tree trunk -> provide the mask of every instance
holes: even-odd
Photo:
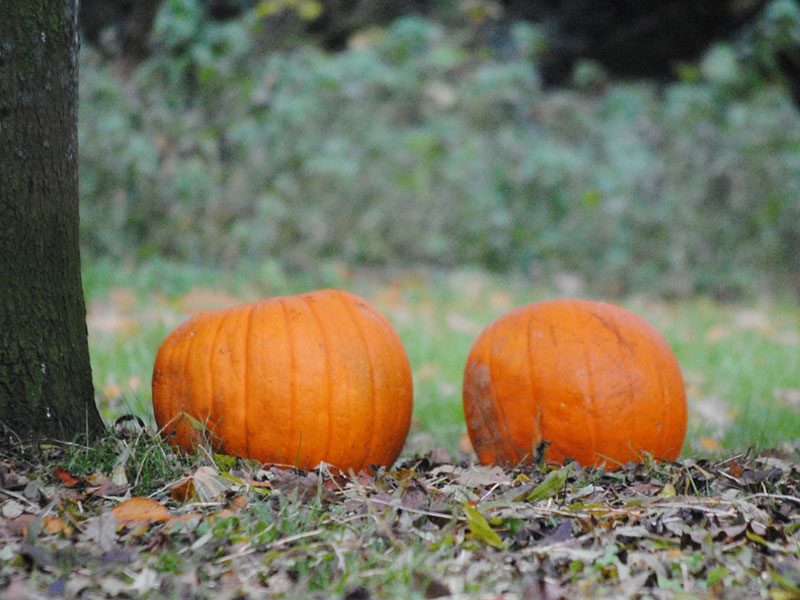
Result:
[[[24,439],[48,437],[66,440],[84,434],[93,437],[104,429],[95,405],[88,348],[85,307],[81,282],[78,235],[77,128],[78,56],[77,3],[72,0],[0,1],[0,181],[0,429]]]

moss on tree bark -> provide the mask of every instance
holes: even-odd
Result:
[[[22,438],[52,437],[69,440],[81,434],[96,435],[104,429],[95,404],[89,359],[85,306],[81,281],[78,234],[77,129],[78,57],[77,2],[54,0],[27,0],[0,3],[0,194],[0,427]]]

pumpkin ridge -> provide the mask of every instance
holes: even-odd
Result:
[[[664,459],[664,455],[669,449],[665,447],[664,438],[667,427],[666,414],[666,410],[664,404],[661,407],[661,426],[658,439],[658,451],[661,456],[657,457]],[[657,368],[655,369],[658,380],[658,386],[662,397],[666,396],[666,387],[661,369]]]
[[[172,430],[174,439],[181,437],[181,431],[185,431],[187,426],[187,420],[184,414],[190,412],[191,406],[191,399],[189,395],[188,383],[184,379],[176,385],[176,393],[172,400],[173,415],[169,423]],[[194,340],[194,330],[191,323],[186,328],[186,334],[189,339],[187,344],[180,344],[183,353],[181,356],[181,369],[184,370],[188,364],[191,356],[190,352],[192,344]]]
[[[486,404],[492,403],[484,401],[482,390],[473,393],[472,388],[478,385],[471,382],[475,378],[471,373],[484,367],[487,373],[486,378],[488,383],[488,365],[480,363],[479,358],[468,360],[464,374],[463,402],[469,437],[479,458],[483,463],[484,449],[492,452],[492,460],[497,461],[495,449],[497,444],[494,431],[494,427],[488,418],[485,410],[489,410]],[[489,441],[494,442],[491,446],[482,442],[489,437],[493,438]],[[476,426],[474,421],[480,421],[481,427]],[[484,435],[487,431],[489,436]]]
[[[631,428],[636,434],[637,447],[630,447],[629,450],[635,455],[629,460],[634,460],[641,455],[641,450],[638,446],[642,440],[638,439],[638,434],[642,425],[639,422],[639,415],[635,412],[632,416]],[[628,384],[628,390],[629,402],[632,406],[635,402],[636,396],[635,385],[631,371],[626,367],[624,371]]]
[[[535,434],[531,446],[531,459],[533,459],[536,450],[543,438],[542,413],[539,402],[542,400],[536,397],[535,385],[532,362],[529,357],[531,357],[532,343],[533,313],[529,312],[526,327],[526,357],[525,362],[528,371],[529,397],[533,399],[533,402],[529,403],[531,415],[534,425]]]
[[[597,453],[597,425],[595,416],[598,412],[596,397],[596,384],[593,376],[594,366],[591,361],[592,360],[585,346],[582,346],[582,352],[584,356],[585,371],[586,375],[585,384],[588,389],[588,393],[583,400],[587,403],[588,413],[592,418],[588,419],[590,425],[591,439],[589,458],[592,462],[596,466],[599,458],[606,462],[609,459],[605,457],[599,457]]]
[[[179,380],[174,387],[175,394],[170,396],[170,400],[171,404],[170,408],[172,417],[169,422],[173,433],[173,439],[178,438],[178,432],[177,428],[179,423],[184,420],[183,413],[188,410],[189,404],[187,384],[185,380]],[[181,343],[181,363],[180,368],[184,371],[189,359],[189,352],[191,343],[185,345]],[[174,349],[170,354],[170,359],[175,352]]]
[[[180,380],[164,372],[166,368],[171,365],[177,343],[173,336],[169,345],[164,344],[164,354],[160,361],[156,360],[159,367],[159,386],[168,390],[163,394],[159,389],[159,394],[168,399],[168,405],[165,411],[163,409],[164,422],[159,424],[160,430],[166,432],[167,428],[171,426],[174,432],[177,409],[177,400],[179,396],[181,384]],[[155,388],[153,392],[154,398],[156,395]]]
[[[671,416],[666,412],[666,406],[662,406],[662,422],[661,435],[659,440],[661,449],[662,460],[674,460],[681,453],[683,442],[682,437],[680,446],[676,448],[672,445],[668,446],[665,437],[670,436],[673,430],[680,427],[673,418],[667,419]],[[657,368],[659,385],[662,395],[666,396],[669,388],[662,369]],[[683,381],[682,376],[679,369],[678,374],[681,379],[681,384]],[[666,340],[660,343],[666,344]]]
[[[154,413],[160,433],[166,433],[168,425],[175,427],[177,397],[180,390],[180,380],[165,372],[166,368],[172,365],[173,355],[177,346],[177,337],[178,329],[169,336],[167,340],[158,351],[154,373],[153,397],[167,398],[167,402],[154,404]]]
[[[248,361],[252,360],[251,356],[254,357],[258,354],[250,351],[253,329],[252,324],[253,314],[257,303],[251,303],[249,306],[246,329],[247,329],[244,346],[243,375],[243,383],[244,411],[243,422],[245,445],[247,456],[251,456],[250,447],[250,437],[248,433],[249,429],[248,424],[249,416],[252,412],[249,405],[251,399],[250,388],[250,383],[247,379],[252,370],[248,366]]]
[[[290,391],[289,404],[290,409],[289,430],[289,443],[291,444],[292,439],[291,437],[295,430],[296,414],[295,408],[296,398],[296,385],[295,381],[296,373],[296,365],[294,348],[291,342],[292,338],[291,323],[286,305],[286,299],[279,296],[278,300],[282,309],[286,330],[286,336],[289,341],[287,345],[289,352]],[[282,456],[283,452],[279,444],[278,449],[278,457],[280,461],[290,465],[292,458]],[[294,459],[296,463],[299,456],[302,437],[299,438],[297,452]]]
[[[510,451],[510,455],[513,455],[517,461],[520,459],[512,442],[506,415],[503,409],[502,403],[498,403],[496,399],[497,397],[494,390],[494,383],[493,366],[495,362],[493,359],[494,341],[497,331],[497,327],[492,327],[489,334],[489,341],[488,384],[491,397],[493,400],[492,405],[494,409],[498,414],[498,419],[496,419],[496,427],[502,426],[504,430],[502,434],[493,428],[492,435],[496,441],[499,439]]]
[[[217,328],[212,339],[211,348],[211,352],[209,352],[209,387],[210,399],[209,414],[207,420],[207,429],[211,435],[209,440],[214,451],[218,451],[216,444],[217,440],[224,439],[217,435],[216,431],[217,427],[224,429],[227,425],[223,422],[224,414],[219,416],[216,407],[216,398],[214,381],[213,360],[219,349],[218,339],[224,328],[225,321],[230,318],[232,312],[227,310],[222,310],[219,314],[217,321]],[[230,347],[226,362],[226,370],[232,366],[231,353]],[[222,399],[224,404],[226,399]]]
[[[194,398],[190,397],[191,389],[187,387],[184,407],[184,411],[198,421],[203,424],[205,431],[196,431],[193,424],[184,419],[186,429],[190,438],[197,439],[209,430],[212,422],[213,402],[213,392],[211,397],[203,398],[200,400],[208,403],[208,411],[206,415],[201,414],[195,410],[195,402]],[[220,328],[220,318],[212,319],[216,321],[217,331],[214,336],[210,337],[211,343],[209,349],[207,371],[208,388],[202,390],[202,396],[206,396],[205,392],[213,390],[213,373],[211,367],[211,362],[213,358],[214,343],[216,335]],[[187,364],[189,364],[195,351],[195,349],[201,342],[202,333],[198,331],[197,327],[193,327],[191,331],[190,342],[187,349],[186,358]],[[209,317],[209,321],[213,320]]]
[[[375,379],[375,373],[373,355],[368,338],[365,333],[360,321],[354,314],[354,308],[352,303],[346,301],[343,291],[338,291],[337,296],[345,308],[353,323],[368,357],[367,364],[369,371],[369,377],[371,384],[371,402],[369,403],[371,408],[370,431],[370,439],[358,461],[358,468],[354,468],[354,472],[358,472],[368,465],[364,464],[370,452],[375,446],[377,430],[376,426],[377,416],[376,400],[377,392],[377,385]]]
[[[329,345],[322,322],[314,307],[314,302],[310,299],[308,294],[301,295],[301,297],[308,307],[311,314],[316,324],[322,339],[322,347],[325,355],[326,367],[324,370],[326,382],[327,410],[327,439],[324,447],[324,452],[321,460],[329,462],[331,442],[333,438],[332,429],[333,391],[333,384],[331,374],[331,370],[332,360]],[[309,465],[309,467],[313,467],[317,465]]]

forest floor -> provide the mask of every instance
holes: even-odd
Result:
[[[91,447],[57,443],[33,446],[7,443],[0,454],[0,595],[7,600],[34,598],[262,598],[534,598],[768,598],[776,600],[800,597],[800,452],[787,445],[777,450],[739,453],[721,460],[684,458],[676,463],[633,463],[611,472],[540,464],[507,469],[479,466],[469,460],[453,461],[444,448],[401,460],[394,468],[348,476],[332,473],[324,465],[310,473],[202,452],[194,456],[179,455],[132,420],[121,421],[114,435]]]

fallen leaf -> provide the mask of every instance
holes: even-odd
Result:
[[[493,530],[484,516],[475,508],[468,504],[464,504],[463,507],[469,528],[473,535],[485,543],[499,549],[503,548],[502,540],[497,532]]]
[[[124,462],[120,462],[113,468],[111,482],[115,484],[120,487],[128,487],[128,481]]]
[[[24,513],[24,506],[19,502],[15,500],[11,499],[3,503],[1,511],[0,511],[5,518],[11,519],[15,519]]]
[[[571,538],[573,531],[573,523],[569,520],[565,520],[550,534],[545,539],[545,543],[562,543]]]
[[[182,515],[172,516],[165,525],[165,531],[172,532],[177,528],[187,527],[190,529],[194,529],[203,519],[203,514],[199,512],[193,512]]]
[[[274,490],[282,492],[286,494],[296,494],[298,499],[308,499],[317,495],[319,487],[319,478],[317,474],[313,472],[303,473],[297,473],[291,470],[274,467],[270,470],[273,476],[272,485]]]
[[[3,524],[4,533],[12,535],[26,534],[29,524],[33,522],[37,517],[34,515],[29,513],[25,513],[14,519],[7,520]]]
[[[734,459],[730,461],[729,466],[729,474],[737,478],[741,477],[743,473],[743,467],[739,462]]]
[[[129,485],[118,485],[111,480],[107,479],[101,481],[99,485],[91,487],[86,489],[86,493],[102,497],[119,496],[125,495],[129,488]]]
[[[82,480],[74,476],[68,471],[59,467],[55,467],[53,472],[58,480],[66,486],[71,487],[78,485]]]
[[[663,486],[661,490],[658,494],[658,496],[663,497],[674,497],[677,495],[677,491],[672,483],[668,483]]]
[[[171,491],[171,497],[176,501],[182,503],[190,499],[194,496],[194,485],[191,476],[187,476],[170,485],[169,488]]]
[[[229,503],[232,510],[236,512],[239,512],[247,508],[248,504],[247,496],[243,495],[237,495],[230,499]]]
[[[501,467],[495,465],[491,466],[473,465],[462,470],[456,477],[456,481],[462,485],[473,488],[478,487],[487,487],[493,485],[511,485],[511,480]]]
[[[527,498],[528,501],[533,502],[549,498],[557,494],[563,487],[572,468],[570,464],[551,472],[545,477],[544,481],[531,492]]]
[[[72,527],[64,520],[57,516],[51,515],[44,516],[42,523],[42,527],[45,533],[50,534],[65,533],[63,534],[69,535],[73,532]]]
[[[192,477],[192,481],[194,486],[194,492],[200,502],[211,502],[216,500],[226,491],[232,488],[231,483],[224,479],[215,468],[208,466],[201,466],[195,472]]]
[[[26,487],[30,483],[27,477],[16,472],[9,463],[2,462],[0,465],[0,487],[5,489],[12,490]]]
[[[118,522],[112,510],[87,520],[84,529],[85,536],[88,540],[94,542],[102,551],[108,551],[114,548],[116,544],[116,531]]]
[[[160,522],[169,520],[169,511],[164,505],[152,499],[141,497],[132,497],[113,508],[111,512],[120,523],[128,525],[136,525],[141,523]]]

